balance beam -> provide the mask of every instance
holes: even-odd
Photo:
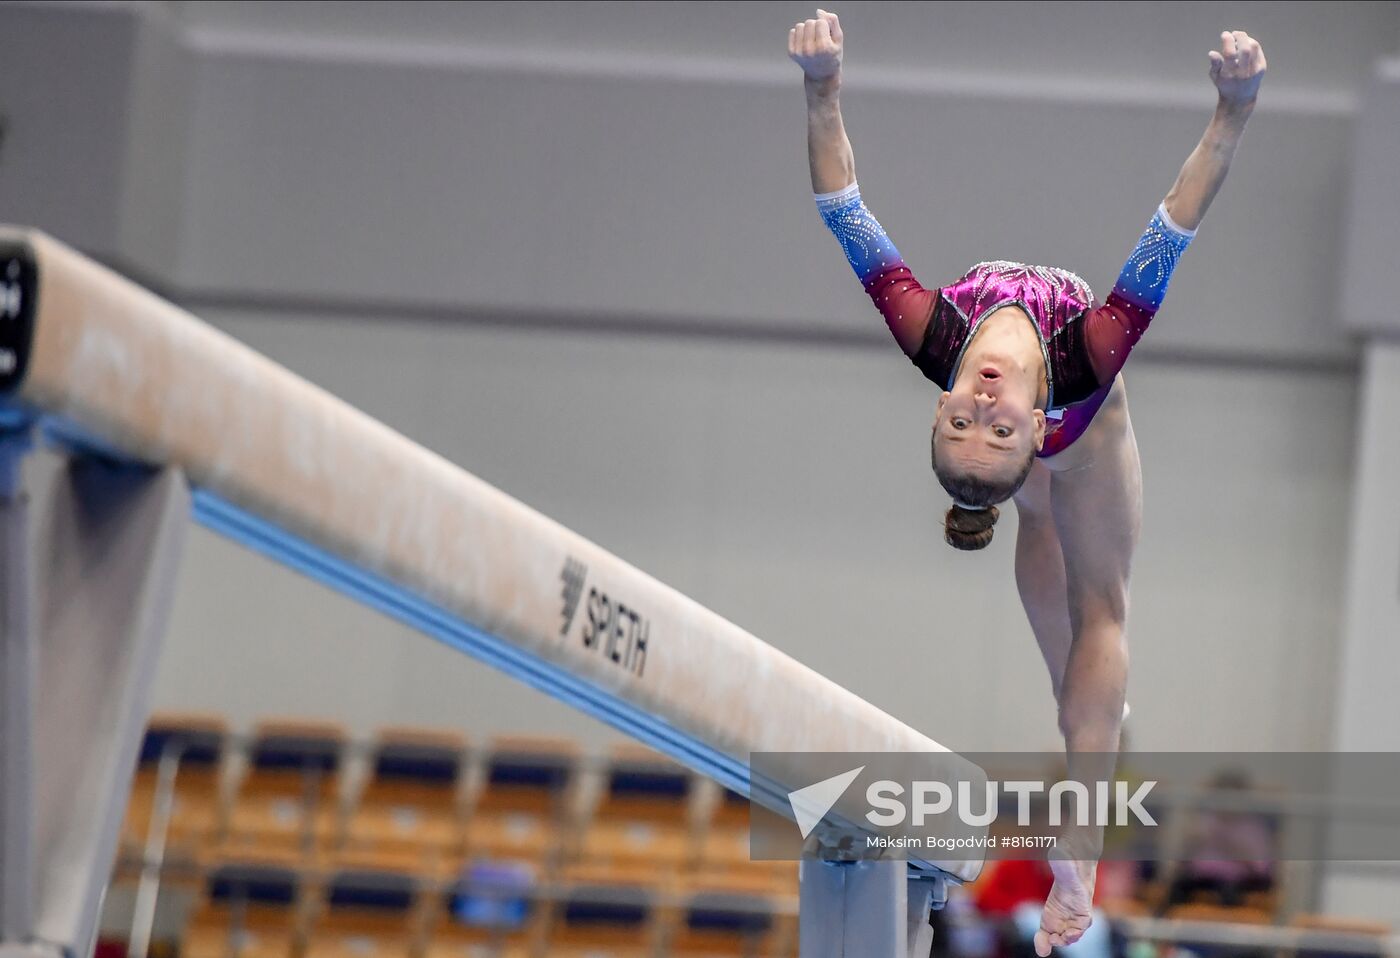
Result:
[[[788,814],[787,794],[807,781],[753,781],[748,756],[755,752],[948,752],[943,746],[668,586],[144,288],[37,230],[0,226],[0,395],[69,444],[123,461],[179,470],[189,483],[196,520],[329,584],[616,727],[769,808]],[[918,861],[959,881],[976,878],[980,859]]]

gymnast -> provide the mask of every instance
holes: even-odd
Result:
[[[921,287],[861,198],[839,105],[844,37],[837,15],[822,10],[789,32],[788,53],[805,73],[810,173],[818,209],[904,353],[940,390],[931,436],[933,471],[954,501],[945,518],[945,540],[956,549],[975,550],[990,544],[1000,502],[1015,500],[1019,521],[1014,568],[1020,597],[1049,672],[1072,776],[1079,758],[1115,755],[1126,707],[1127,652],[1124,637],[1131,558],[1140,532],[1141,468],[1120,371],[1161,304],[1170,276],[1223,181],[1258,94],[1266,64],[1260,44],[1241,30],[1221,33],[1221,49],[1209,52],[1209,74],[1220,95],[1214,115],[1100,306],[1085,281],[1067,270],[1002,261],[980,263],[959,279],[936,290]],[[1079,940],[1090,924],[1099,849],[1092,838],[1077,851],[1050,856],[1055,879],[1034,940],[1038,955]]]

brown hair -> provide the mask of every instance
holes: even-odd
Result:
[[[995,505],[1012,497],[1025,481],[1034,465],[1037,450],[1031,449],[1022,468],[1011,480],[993,481],[967,473],[955,473],[947,468],[940,470],[936,455],[936,434],[931,443],[932,465],[941,485],[955,500],[945,517],[945,542],[962,551],[973,551],[983,549],[991,543],[999,513]]]
[[[978,510],[969,510],[955,504],[948,511],[945,518],[945,541],[956,549],[963,551],[981,550],[991,543],[994,533],[994,526],[999,516],[999,511],[995,505]]]

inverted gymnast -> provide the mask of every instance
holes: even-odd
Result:
[[[905,355],[941,390],[932,429],[932,469],[954,501],[945,518],[945,539],[958,550],[982,549],[991,542],[1000,502],[1015,500],[1019,519],[1015,564],[1018,592],[1050,674],[1072,777],[1084,757],[1116,754],[1125,708],[1127,653],[1124,637],[1131,560],[1141,525],[1141,471],[1121,370],[1161,304],[1171,274],[1224,179],[1260,88],[1267,63],[1259,43],[1240,30],[1221,33],[1221,49],[1209,52],[1209,74],[1219,93],[1215,114],[1100,306],[1082,278],[1062,269],[1001,261],[983,262],[947,286],[931,290],[919,284],[861,198],[839,104],[844,37],[837,15],[822,11],[789,30],[788,54],[805,71],[810,171],[818,208]],[[1098,848],[1091,837],[1087,846],[1051,857],[1055,878],[1035,939],[1037,955],[1078,940],[1090,924]]]

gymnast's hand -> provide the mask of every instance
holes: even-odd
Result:
[[[788,51],[790,58],[802,68],[806,77],[812,80],[828,79],[839,75],[843,56],[843,35],[837,14],[818,9],[816,18],[797,23],[789,32]]]
[[[1241,105],[1252,103],[1256,98],[1267,66],[1263,50],[1259,43],[1244,32],[1236,30],[1221,33],[1221,50],[1209,52],[1211,78],[1218,90],[1222,101],[1231,105]]]

